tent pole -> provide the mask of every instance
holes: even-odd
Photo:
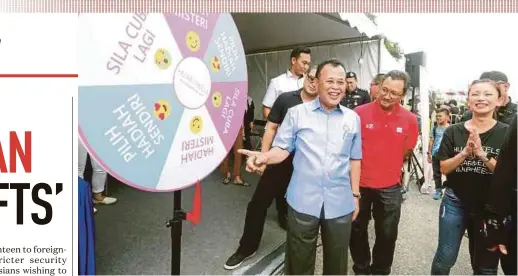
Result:
[[[378,41],[378,57],[377,62],[378,60],[377,69],[377,73],[379,74],[381,70],[381,56],[382,38],[379,38]]]
[[[291,50],[298,47],[302,46],[307,47],[313,47],[333,45],[340,44],[347,44],[360,43],[361,40],[359,36],[354,38],[352,38],[333,40],[326,41],[307,43],[309,44],[296,44],[280,46],[272,48],[256,49],[245,52],[245,55],[266,54],[266,53],[284,51]],[[367,43],[379,40],[378,36],[370,39],[364,39],[362,43]]]

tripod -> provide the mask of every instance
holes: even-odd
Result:
[[[410,175],[409,178],[412,179],[416,178],[416,183],[419,189],[421,188],[425,181],[424,174],[424,170],[418,160],[414,152],[412,152],[409,158],[408,167],[408,171]],[[419,172],[420,174],[422,176],[419,176]]]
[[[415,179],[419,190],[425,181],[424,170],[419,161],[416,155],[414,150],[407,159],[406,164],[406,172],[402,175],[407,174],[407,177],[402,176],[403,189],[403,193],[409,192],[409,185],[410,181]],[[422,151],[421,135],[419,135],[418,145],[416,147],[417,151]]]

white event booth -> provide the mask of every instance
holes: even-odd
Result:
[[[298,46],[308,46],[312,52],[312,63],[316,64],[330,58],[337,58],[343,62],[349,71],[357,72],[360,87],[367,89],[372,78],[378,73],[382,73],[394,69],[404,70],[404,58],[399,61],[395,60],[385,48],[383,40],[377,27],[365,14],[329,13],[322,14],[288,13],[239,13],[232,14],[241,36],[247,58],[249,94],[255,102],[255,118],[261,118],[261,104],[270,80],[288,69],[290,52],[294,48]]]

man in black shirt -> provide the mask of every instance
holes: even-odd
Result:
[[[501,107],[497,110],[497,120],[506,124],[510,123],[513,117],[517,112],[518,108],[516,104],[511,101],[511,97],[507,94],[510,86],[507,76],[503,73],[498,71],[489,71],[482,74],[479,79],[489,79],[497,83],[501,92],[501,96],[505,99]],[[472,114],[470,110],[466,110],[462,116],[461,121],[466,121],[472,118]]]
[[[286,230],[286,207],[285,194],[292,175],[293,167],[292,162],[293,154],[280,164],[262,168],[264,172],[262,175],[252,198],[248,205],[243,234],[240,241],[240,245],[236,252],[225,263],[224,268],[230,270],[239,267],[243,261],[253,256],[258,248],[263,232],[267,211],[274,198],[276,198],[279,218],[279,224]],[[275,101],[269,113],[265,132],[263,137],[262,148],[262,152],[266,152],[270,150],[274,138],[277,131],[287,113],[289,108],[315,99],[318,95],[315,82],[316,67],[312,67],[304,79],[303,88],[300,90],[282,93]],[[284,210],[279,210],[280,206],[284,206]]]
[[[499,250],[502,254],[500,259],[503,272],[507,275],[517,275],[517,208],[517,142],[517,115],[515,114],[509,126],[504,143],[501,148],[500,155],[493,174],[489,192],[489,196],[485,208],[486,212],[485,219],[486,236],[490,250]]]
[[[245,111],[244,126],[244,148],[250,150],[252,150],[251,140],[250,137],[251,131],[253,127],[254,116],[255,110],[255,106],[253,100],[249,95],[247,98],[247,107]]]
[[[352,72],[347,72],[346,77],[347,87],[345,95],[340,104],[350,109],[354,109],[359,106],[367,103],[372,102],[369,93],[365,89],[358,88],[357,83],[357,78],[356,73]]]

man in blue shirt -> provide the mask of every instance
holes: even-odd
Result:
[[[253,256],[259,247],[263,232],[268,209],[274,198],[276,199],[279,225],[286,230],[287,226],[287,203],[285,197],[286,193],[293,171],[293,153],[281,163],[265,168],[247,208],[243,233],[239,242],[240,245],[234,254],[233,253],[225,263],[224,268],[228,270],[234,269],[238,267],[247,259]],[[275,101],[268,115],[268,120],[263,138],[261,151],[266,152],[270,150],[275,136],[279,127],[282,123],[289,109],[305,102],[310,102],[318,97],[315,78],[317,69],[316,66],[310,69],[304,80],[303,89],[295,91],[282,93]]]
[[[295,152],[293,161],[294,171],[287,191],[288,213],[288,224],[285,266],[287,275],[301,275],[314,274],[317,239],[320,225],[322,236],[324,255],[323,274],[347,274],[348,248],[352,223],[359,210],[359,185],[362,153],[361,148],[361,130],[359,116],[353,111],[339,104],[344,95],[346,86],[345,77],[346,70],[342,63],[336,60],[328,60],[319,65],[316,74],[319,95],[318,99],[290,108],[275,137],[272,149],[264,153],[239,150],[248,157],[247,164],[247,171],[260,171],[262,165],[280,163],[289,156],[291,152]]]

